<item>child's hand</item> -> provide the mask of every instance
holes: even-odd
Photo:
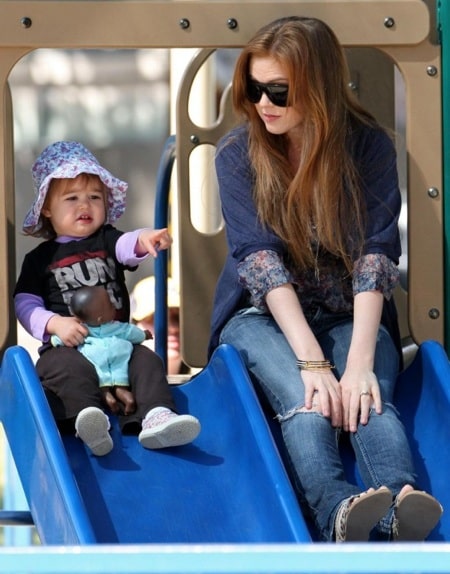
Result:
[[[157,258],[158,251],[168,249],[172,243],[172,238],[166,227],[165,229],[154,230],[146,229],[142,230],[138,237],[136,253],[139,257],[148,253]]]
[[[56,314],[51,317],[46,326],[46,330],[49,335],[57,335],[65,346],[72,347],[76,347],[83,343],[88,332],[85,326],[75,317],[64,317]]]

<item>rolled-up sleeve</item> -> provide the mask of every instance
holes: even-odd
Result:
[[[361,257],[355,262],[353,276],[353,293],[355,295],[361,292],[372,291],[380,291],[388,301],[390,299],[395,288],[399,282],[399,271],[395,263],[385,255],[381,254],[368,254]]]
[[[282,259],[279,254],[274,251],[268,250],[262,250],[250,254],[241,261],[237,266],[240,284],[250,293],[251,303],[256,307],[263,310],[266,310],[265,298],[266,294],[273,289],[293,281],[293,277],[284,265]]]

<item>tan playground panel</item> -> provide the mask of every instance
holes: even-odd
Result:
[[[369,47],[378,49],[389,57],[402,73],[406,86],[406,137],[408,192],[408,327],[416,343],[431,338],[444,342],[444,297],[442,205],[441,63],[439,46],[433,42],[432,15],[423,0],[347,0],[274,2],[254,1],[223,2],[217,1],[87,1],[28,1],[0,0],[0,80],[2,88],[0,104],[0,300],[4,303],[0,315],[0,344],[2,348],[15,342],[15,322],[12,318],[11,294],[15,279],[14,234],[14,167],[11,107],[7,82],[10,71],[25,54],[38,48],[201,48],[205,49],[241,47],[262,24],[284,15],[306,15],[323,19],[335,30],[341,42],[348,48]],[[198,145],[215,142],[229,123],[229,113],[220,118],[219,124],[207,128],[196,126],[190,119],[180,98],[177,122],[177,159],[180,212],[180,247],[182,298],[183,353],[190,365],[200,366],[205,363],[210,310],[214,284],[221,266],[223,250],[223,233],[205,236],[190,225],[188,177],[190,152]]]

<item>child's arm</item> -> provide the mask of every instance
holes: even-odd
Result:
[[[18,320],[27,332],[39,341],[46,342],[49,338],[45,331],[46,326],[49,320],[55,313],[47,310],[44,305],[42,298],[36,295],[27,293],[18,293],[14,298],[15,313]]]
[[[81,324],[79,320],[73,317],[64,317],[47,310],[41,297],[32,294],[24,293],[18,293],[14,298],[15,311],[17,318],[27,332],[37,339],[43,342],[49,341],[52,335],[57,335],[65,346],[77,346],[83,343],[85,338],[88,333],[87,329]]]
[[[157,258],[158,251],[168,249],[172,243],[172,238],[166,228],[157,230],[143,229],[139,235],[136,247],[136,254],[139,256],[148,253]]]
[[[58,336],[64,346],[73,347],[77,347],[85,342],[85,338],[88,334],[87,328],[75,317],[66,317],[54,314],[47,323],[46,328],[46,333],[51,336],[56,335]]]
[[[172,242],[172,238],[166,229],[155,230],[149,229],[139,229],[134,231],[125,233],[117,240],[116,247],[116,256],[119,262],[132,267],[138,265],[150,255],[156,257],[159,250],[168,248]]]
[[[73,317],[64,317],[47,310],[41,297],[32,294],[24,293],[18,293],[14,299],[15,311],[17,318],[27,332],[37,339],[43,342],[49,341],[52,335],[57,335],[65,346],[77,346],[84,342],[84,338],[88,333],[86,328],[80,324],[79,320]]]

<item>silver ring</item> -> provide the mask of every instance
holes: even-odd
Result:
[[[371,393],[368,391],[362,391],[360,394],[360,396],[369,396]]]

